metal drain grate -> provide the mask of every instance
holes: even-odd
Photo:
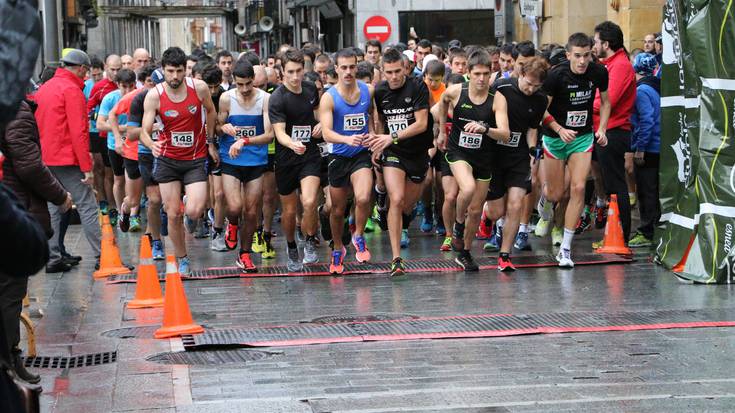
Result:
[[[236,278],[279,277],[326,276],[331,275],[327,264],[316,264],[304,265],[304,270],[300,272],[289,272],[286,265],[265,266],[258,268],[257,273],[241,273],[238,268],[233,267],[221,268],[213,268],[195,271],[190,276],[182,277],[182,280],[201,280],[227,278]],[[453,272],[462,270],[453,260],[430,258],[403,261],[408,273],[436,272]],[[632,257],[604,254],[584,254],[575,256],[575,265],[595,265],[621,263],[628,263],[633,261]],[[374,274],[385,274],[390,272],[390,263],[367,263],[347,262],[343,275]],[[522,256],[514,257],[514,265],[518,268],[554,267],[558,265],[554,255],[540,255],[536,256]],[[475,260],[481,270],[495,269],[497,264],[496,257],[479,257]],[[136,274],[123,274],[109,277],[107,282],[111,284],[118,283],[136,283]],[[165,281],[165,274],[159,274],[159,281]]]
[[[379,321],[394,321],[401,320],[418,319],[419,317],[415,315],[405,314],[373,314],[369,315],[351,315],[329,316],[320,317],[309,321],[309,323],[318,324],[352,323],[374,322]]]
[[[146,358],[147,361],[163,364],[172,365],[178,364],[183,365],[210,365],[239,364],[261,360],[271,357],[280,353],[251,350],[234,349],[232,350],[210,350],[200,351],[166,352],[153,355]]]
[[[101,335],[107,337],[123,339],[132,338],[153,338],[155,331],[160,328],[160,325],[151,325],[149,326],[145,326],[127,327],[110,330],[102,332]]]
[[[113,363],[117,361],[117,351],[82,355],[66,357],[67,356],[44,356],[28,357],[24,358],[24,367],[59,369],[94,366]]]
[[[611,313],[599,312],[481,315],[469,315],[366,322],[356,322],[325,324],[301,324],[259,328],[211,329],[193,336],[184,336],[184,345],[187,350],[208,346],[257,346],[261,347],[375,341],[451,338],[493,337],[534,334],[650,330],[677,328],[716,327],[735,327],[735,308],[689,310],[670,310],[639,312],[621,312]]]

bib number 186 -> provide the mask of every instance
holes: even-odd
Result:
[[[459,139],[459,146],[463,148],[472,149],[480,149],[482,142],[482,135],[475,133],[461,132]]]

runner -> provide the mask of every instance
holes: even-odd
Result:
[[[315,112],[319,106],[318,92],[312,82],[303,82],[304,72],[304,62],[303,53],[295,49],[290,49],[283,53],[284,71],[284,82],[272,95],[269,108],[269,116],[274,128],[276,139],[275,170],[276,184],[280,198],[282,211],[281,216],[282,229],[286,236],[288,261],[287,266],[290,272],[303,270],[303,264],[318,262],[316,237],[317,225],[317,200],[320,183],[320,151],[314,138],[321,138],[321,126],[316,119]],[[296,215],[299,199],[303,209],[302,230],[305,235],[303,262],[299,258],[299,254],[296,243]]]
[[[116,83],[119,89],[109,93],[102,99],[97,117],[97,127],[101,134],[105,132],[109,159],[114,176],[113,190],[115,201],[115,212],[110,211],[110,221],[119,224],[117,211],[122,211],[122,206],[125,196],[125,172],[123,158],[115,149],[115,138],[111,131],[111,127],[107,120],[110,112],[125,94],[129,93],[135,89],[136,81],[136,75],[131,69],[121,69],[116,76]],[[137,210],[132,213],[138,214]]]
[[[154,68],[146,66],[138,72],[138,82],[144,85],[143,89],[135,90],[125,95],[113,108],[108,118],[115,141],[115,151],[122,156],[125,173],[125,197],[120,210],[121,218],[119,223],[120,229],[124,232],[130,231],[136,232],[141,230],[140,216],[130,211],[139,211],[140,201],[144,186],[140,172],[138,160],[138,140],[132,141],[127,140],[127,123],[131,101],[144,90],[154,87],[151,75]]]
[[[273,221],[278,202],[278,194],[276,186],[275,169],[275,139],[268,144],[268,163],[265,171],[263,175],[263,194],[258,206],[259,214],[257,231],[254,235],[251,247],[252,251],[261,254],[261,258],[266,259],[271,259],[275,258],[276,252],[272,245],[272,239],[273,235],[272,226]],[[267,70],[262,65],[254,66],[255,76],[253,80],[253,87],[264,90],[271,95],[279,85],[277,84],[272,84],[268,81]]]
[[[101,169],[105,172],[100,175],[104,189],[110,221],[113,226],[117,226],[118,212],[118,198],[121,203],[125,191],[119,180],[116,188],[114,184],[114,175],[111,164],[106,143],[108,133],[104,131],[97,131],[96,142],[89,141],[93,153],[94,171],[96,172]],[[96,83],[91,89],[87,103],[87,111],[96,130],[97,119],[100,104],[106,95],[118,89],[115,82],[117,74],[123,67],[123,62],[119,55],[111,54],[106,58],[104,68],[105,77]],[[127,56],[130,60],[128,67],[132,66],[132,56]]]
[[[448,162],[446,161],[445,152],[438,147],[437,139],[438,135],[438,126],[437,126],[434,133],[435,137],[434,141],[434,145],[437,149],[433,161],[435,172],[437,179],[440,183],[442,192],[443,192],[441,210],[442,222],[451,224],[455,218],[456,212],[456,201],[459,189],[452,173]],[[447,79],[446,87],[465,82],[464,76],[459,74],[451,74]],[[447,234],[445,229],[444,238],[444,239],[439,251],[448,252],[452,250],[451,243],[451,234]],[[451,132],[453,114],[451,108],[447,114],[447,121],[445,127],[445,131],[448,136]],[[440,99],[432,106],[431,113],[434,119],[438,119],[439,113]],[[439,125],[436,121],[435,125]]]
[[[490,163],[494,147],[492,140],[508,141],[510,137],[506,100],[502,94],[494,94],[490,89],[490,56],[482,49],[470,55],[468,62],[470,80],[462,85],[454,85],[445,91],[440,102],[438,144],[440,149],[447,149],[446,158],[459,187],[456,209],[456,215],[452,237],[452,247],[459,252],[455,261],[467,271],[478,271],[479,268],[472,258],[470,251],[475,230],[478,223],[492,173]],[[446,134],[445,125],[449,108],[453,109],[452,129],[448,138]]]
[[[165,260],[165,254],[161,237],[167,233],[162,226],[162,206],[161,195],[158,183],[153,177],[153,168],[154,158],[150,149],[144,145],[138,143],[138,166],[148,200],[146,211],[146,225],[145,234],[150,236],[151,241],[153,260]],[[127,126],[127,143],[134,143],[140,140],[141,126],[144,113],[144,100],[151,89],[142,89],[135,97],[130,104]],[[156,141],[161,128],[160,118],[157,116],[153,128],[152,139]]]
[[[429,124],[429,93],[425,83],[409,80],[405,73],[401,55],[396,49],[390,49],[382,55],[382,69],[386,79],[375,88],[374,97],[382,134],[370,136],[365,142],[381,165],[389,200],[388,217],[388,228],[393,257],[391,265],[391,276],[400,276],[405,274],[405,269],[400,252],[400,248],[407,248],[409,244],[408,233],[412,210],[421,193],[429,165],[428,149],[433,145],[433,134]],[[438,76],[440,83],[443,76],[441,72]]]
[[[553,202],[561,201],[565,192],[569,190],[569,200],[565,214],[564,232],[560,250],[557,258],[560,267],[572,268],[574,264],[571,258],[571,246],[577,222],[583,209],[586,180],[590,171],[591,155],[594,141],[604,147],[607,143],[606,130],[611,108],[607,92],[608,76],[605,66],[592,62],[592,40],[584,32],[571,35],[567,44],[567,57],[570,63],[557,65],[549,73],[544,83],[544,90],[547,94],[550,102],[544,122],[550,132],[549,136],[543,136],[544,158],[542,171],[543,179],[543,194],[546,200]],[[600,93],[601,99],[599,129],[593,134],[592,117],[593,103],[597,89]],[[549,215],[544,217],[545,221],[550,219]]]
[[[178,262],[179,272],[183,275],[191,274],[190,262],[187,253],[184,237],[180,204],[182,189],[186,192],[188,199],[185,208],[185,214],[194,220],[202,216],[205,207],[207,196],[207,181],[206,166],[207,142],[213,142],[216,117],[216,113],[207,84],[201,81],[185,77],[186,54],[180,48],[172,47],[163,52],[162,61],[165,83],[156,85],[156,93],[148,93],[144,103],[143,129],[140,137],[143,144],[150,148],[154,156],[154,178],[159,184],[163,201],[168,215],[168,229]],[[154,122],[157,114],[160,118],[163,127],[158,140],[154,142],[151,137]],[[217,163],[219,155],[211,145],[209,151]],[[206,132],[205,127],[203,111],[206,111]]]
[[[235,88],[226,92],[220,97],[218,118],[218,130],[222,135],[219,147],[223,182],[226,199],[228,224],[225,239],[226,247],[233,251],[237,246],[239,232],[240,248],[236,264],[243,272],[254,272],[256,268],[250,255],[253,235],[257,225],[258,213],[258,202],[262,195],[262,177],[267,164],[267,144],[274,138],[267,111],[270,94],[253,87],[254,71],[252,65],[246,61],[237,61],[232,72]],[[244,217],[244,222],[240,223],[240,216]]]
[[[529,161],[529,148],[535,148],[538,135],[538,131],[548,103],[546,96],[539,92],[546,77],[548,66],[542,57],[532,57],[521,65],[519,76],[498,80],[494,86],[496,93],[502,94],[506,99],[508,107],[508,114],[511,137],[508,142],[496,141],[495,158],[493,165],[493,175],[488,195],[489,219],[496,220],[504,216],[504,226],[496,225],[499,242],[500,240],[498,266],[499,271],[515,271],[509,255],[518,231],[524,198],[531,189],[531,162],[536,160],[533,155]],[[528,237],[524,227],[524,235]]]
[[[366,246],[364,235],[364,228],[370,212],[373,181],[371,156],[366,147],[366,141],[373,128],[370,116],[372,112],[372,87],[355,80],[357,58],[352,48],[346,48],[339,51],[336,56],[336,68],[339,79],[337,85],[329,89],[322,97],[319,114],[326,141],[333,144],[329,164],[329,180],[332,205],[330,217],[330,224],[332,232],[333,249],[329,273],[340,274],[344,271],[344,260],[346,253],[342,240],[344,216],[347,205],[350,185],[354,193],[355,211],[355,231],[352,237],[352,243],[356,250],[356,258],[358,262],[366,262],[370,260],[370,253]]]

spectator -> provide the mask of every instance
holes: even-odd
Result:
[[[606,146],[595,144],[595,151],[600,167],[604,188],[608,195],[616,194],[617,198],[623,232],[626,240],[630,236],[631,216],[630,197],[626,180],[625,159],[625,153],[630,151],[631,131],[630,119],[636,98],[635,76],[624,46],[624,39],[622,30],[618,25],[609,21],[596,25],[593,49],[600,60],[606,67],[609,75],[608,94],[612,110],[607,126],[607,133],[608,142]],[[600,125],[600,113],[601,101],[599,91],[593,104],[593,118],[595,131]]]
[[[89,139],[86,107],[82,90],[84,78],[91,63],[86,53],[80,50],[74,50],[62,59],[63,67],[58,69],[54,77],[40,87],[35,96],[38,108],[35,114],[40,136],[43,161],[62,185],[70,194],[75,203],[82,222],[84,233],[97,259],[100,254],[100,230],[98,218],[98,208],[91,185],[93,180],[92,161],[89,151]],[[68,271],[69,266],[64,264],[57,240],[53,236],[49,242],[50,256],[47,270]],[[49,210],[53,232],[59,231],[61,208],[49,203]]]
[[[0,133],[0,149],[6,158],[3,164],[3,183],[13,191],[19,202],[41,226],[49,238],[53,235],[47,205],[47,201],[58,206],[64,211],[70,210],[72,203],[71,197],[41,161],[41,150],[37,127],[33,112],[35,102],[22,102],[15,119],[9,123],[4,133]],[[11,354],[11,362],[18,377],[30,383],[39,383],[40,377],[27,371],[21,362],[19,345],[20,339],[19,325],[23,299],[26,294],[28,277],[33,273],[28,273],[23,276],[12,277],[0,272],[0,310],[7,340],[7,347]]]
[[[647,247],[653,245],[653,233],[661,215],[658,194],[658,177],[661,127],[660,122],[661,117],[660,100],[660,79],[654,75],[657,65],[655,55],[648,53],[641,53],[636,57],[633,67],[636,74],[637,84],[637,92],[635,108],[631,117],[633,132],[631,146],[635,153],[635,173],[638,192],[638,201],[640,213],[640,226],[636,234],[629,242],[629,247]]]
[[[643,52],[648,53],[653,55],[656,53],[655,48],[656,38],[656,34],[652,33],[645,35],[643,42],[643,46],[642,48]]]
[[[417,44],[415,51],[415,63],[416,65],[414,71],[415,76],[422,79],[423,73],[423,63],[424,57],[432,53],[432,45],[430,41],[426,39],[421,39]]]

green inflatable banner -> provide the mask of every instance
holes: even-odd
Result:
[[[732,138],[735,133],[735,0],[667,0],[664,9],[664,19],[662,27],[663,55],[661,96],[662,116],[660,183],[660,196],[663,225],[656,232],[656,261],[686,279],[701,283],[730,283],[735,281],[735,251],[733,237],[735,230],[735,145]]]

